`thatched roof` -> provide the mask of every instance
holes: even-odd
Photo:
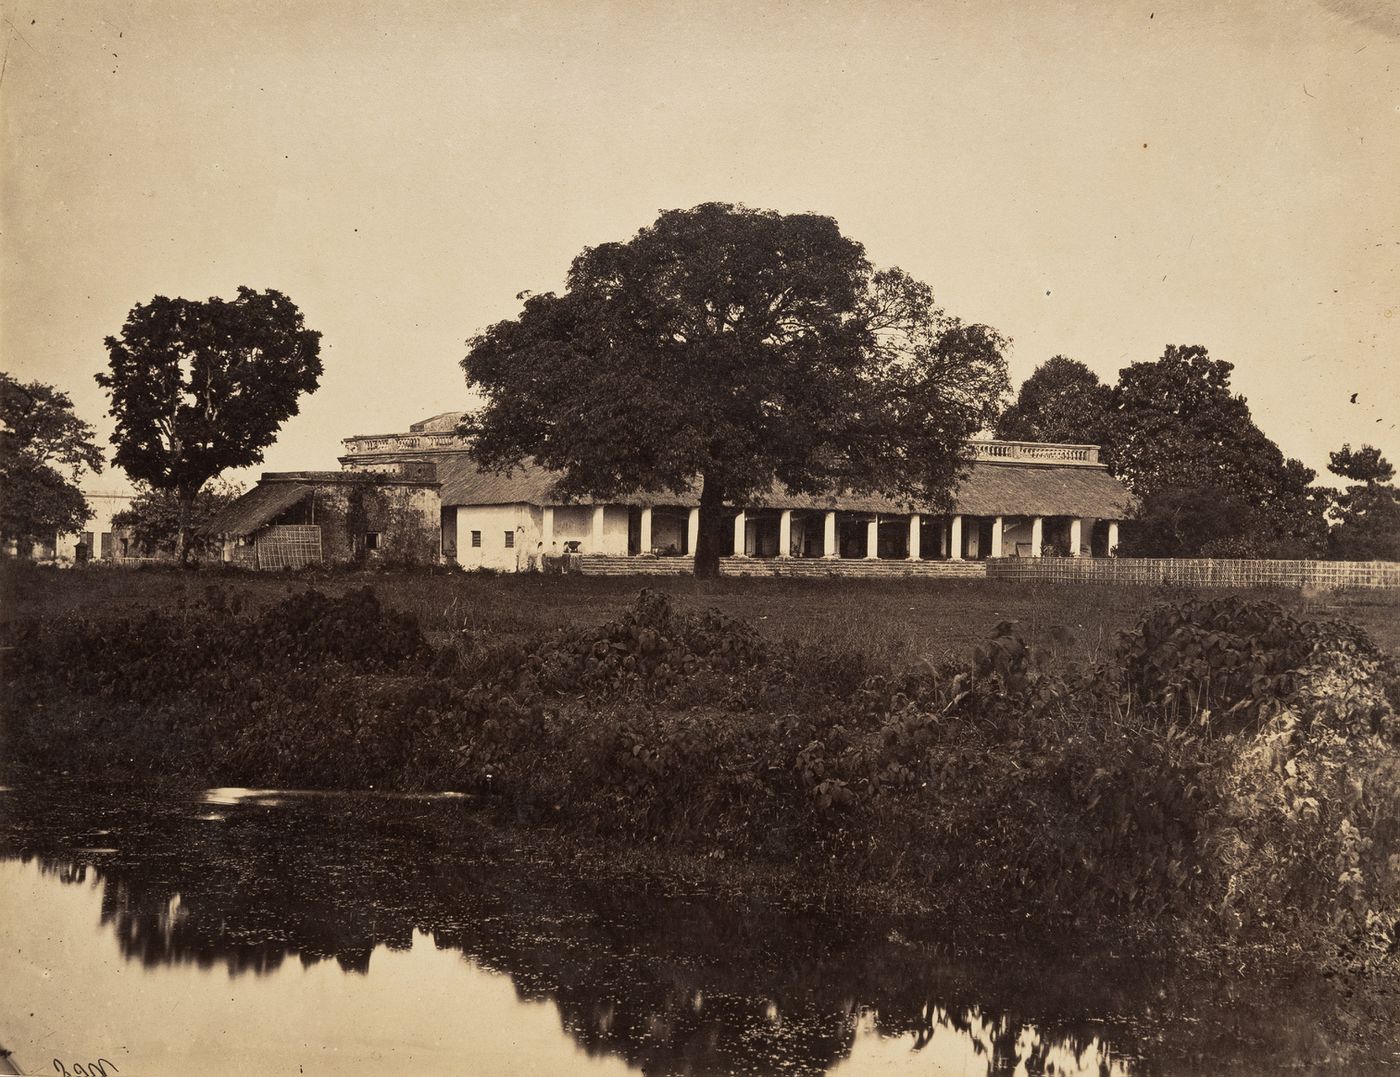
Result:
[[[269,524],[313,493],[313,487],[293,482],[263,482],[223,508],[210,523],[210,533],[238,536],[246,536]]]
[[[1127,517],[1130,501],[1128,491],[1102,467],[1079,465],[1043,465],[975,461],[954,496],[956,513],[979,516],[1072,516],[1117,519]],[[561,502],[550,490],[556,475],[532,463],[516,468],[508,475],[481,471],[466,453],[435,456],[443,506],[473,506],[516,504],[547,505]],[[750,508],[828,510],[901,514],[911,511],[907,504],[877,495],[798,495],[776,488],[768,495],[751,499]],[[608,503],[690,506],[698,504],[698,490],[685,495],[640,493],[608,499]],[[593,498],[573,498],[573,504],[593,504]]]

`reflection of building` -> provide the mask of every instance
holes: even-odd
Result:
[[[970,472],[956,492],[952,512],[927,514],[878,496],[799,496],[777,490],[746,505],[727,507],[722,554],[732,558],[727,571],[754,570],[754,561],[769,561],[767,568],[799,573],[805,568],[825,572],[876,568],[868,562],[884,562],[887,572],[932,570],[932,564],[1057,553],[1072,556],[1107,556],[1117,545],[1118,522],[1128,514],[1129,494],[1099,461],[1097,446],[981,441],[974,444]],[[342,466],[355,472],[391,468],[410,460],[435,463],[441,485],[443,558],[465,566],[513,570],[528,563],[535,552],[585,554],[610,558],[677,559],[666,566],[686,571],[698,537],[698,498],[681,495],[639,495],[599,504],[583,498],[564,504],[549,492],[554,475],[538,467],[523,467],[506,476],[482,472],[472,463],[454,429],[461,416],[451,412],[412,426],[408,433],[346,438]]]

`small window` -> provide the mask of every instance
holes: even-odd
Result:
[[[380,534],[376,532],[366,532],[365,537],[365,549],[370,550],[375,550],[380,548]]]
[[[481,531],[477,530],[473,530],[471,533],[471,546],[474,548],[481,548]]]
[[[515,533],[514,531],[504,531],[505,541],[505,547],[509,549],[514,547]]]

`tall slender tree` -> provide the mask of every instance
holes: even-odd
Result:
[[[97,382],[108,391],[116,429],[111,441],[117,446],[115,461],[133,479],[176,494],[179,507],[175,553],[182,564],[186,559],[190,516],[194,500],[204,484],[226,469],[258,463],[284,421],[297,413],[299,396],[317,389],[322,368],[319,353],[320,333],[306,329],[300,310],[283,293],[239,288],[236,298],[199,301],[159,296],[132,309],[119,335],[106,338],[110,371],[97,375]]]
[[[573,261],[563,294],[529,295],[520,314],[473,337],[463,367],[469,383],[487,402],[463,427],[482,466],[504,471],[530,458],[558,473],[559,495],[613,496],[635,491],[700,492],[697,575],[717,573],[724,503],[738,504],[777,485],[794,492],[880,491],[931,506],[945,503],[962,466],[965,442],[994,419],[1007,388],[1003,338],[988,326],[965,324],[936,307],[930,289],[897,269],[874,271],[860,244],[842,235],[834,219],[814,214],[788,215],[717,203],[666,212],[630,240],[586,249]]]
[[[1330,455],[1329,470],[1340,477],[1351,480],[1351,484],[1335,498],[1333,527],[1329,536],[1329,555],[1335,559],[1352,560],[1400,560],[1400,496],[1392,482],[1396,471],[1376,447],[1364,445],[1354,451],[1348,444]]]

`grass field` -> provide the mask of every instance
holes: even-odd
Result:
[[[774,640],[788,639],[823,650],[864,655],[897,668],[964,657],[1002,621],[1016,622],[1024,639],[1064,658],[1092,662],[1110,654],[1118,632],[1130,628],[1153,601],[1185,597],[1187,590],[966,580],[915,580],[905,581],[734,579],[727,580],[596,578],[578,576],[346,573],[307,576],[162,570],[136,571],[95,568],[63,571],[11,563],[0,568],[1,620],[75,616],[99,619],[199,602],[214,587],[255,610],[311,586],[333,595],[369,585],[386,606],[414,613],[432,643],[465,633],[490,639],[527,638],[564,626],[594,625],[628,608],[643,586],[668,592],[680,609],[713,608],[748,621]],[[1358,591],[1303,594],[1287,589],[1254,592],[1291,612],[1314,619],[1342,618],[1360,625],[1388,652],[1400,655],[1400,592]]]

